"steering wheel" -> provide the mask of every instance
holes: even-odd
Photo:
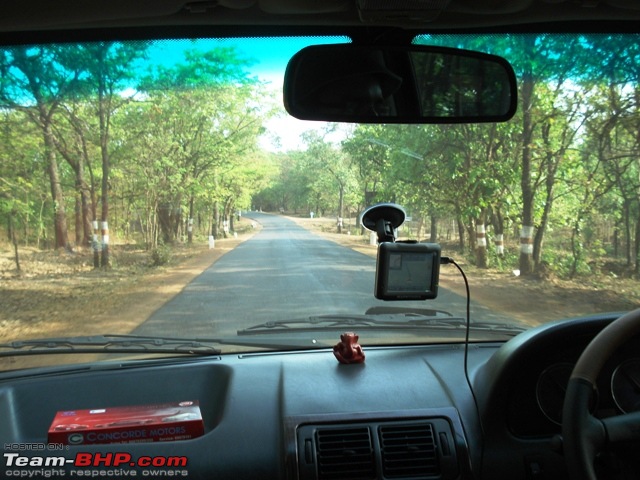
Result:
[[[569,381],[563,407],[563,423],[562,427],[563,447],[570,480],[597,480],[593,462],[597,453],[607,446],[619,442],[640,440],[640,411],[598,420],[589,411],[589,399],[596,386],[597,377],[607,359],[626,341],[640,332],[640,308],[626,314],[611,323],[595,337],[583,352],[574,368]]]

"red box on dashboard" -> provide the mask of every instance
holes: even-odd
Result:
[[[174,403],[79,410],[58,411],[48,431],[48,443],[79,444],[134,443],[187,440],[204,434],[204,426],[199,406],[197,401],[183,401]]]

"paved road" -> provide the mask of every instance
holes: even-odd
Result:
[[[464,316],[466,299],[450,291],[441,288],[437,299],[424,302],[382,302],[373,297],[375,266],[375,259],[324,239],[300,227],[288,219],[278,216],[252,212],[246,215],[261,223],[263,228],[259,233],[222,257],[193,281],[179,294],[157,311],[133,333],[147,335],[206,337],[235,336],[237,330],[268,321],[285,320],[320,314],[351,313],[362,314],[371,306],[411,306],[446,310],[456,315]]]

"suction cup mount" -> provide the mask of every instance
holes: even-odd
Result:
[[[361,223],[363,227],[377,234],[378,243],[389,242],[396,242],[395,230],[404,223],[406,217],[406,213],[402,207],[393,203],[381,203],[367,208],[362,215]]]

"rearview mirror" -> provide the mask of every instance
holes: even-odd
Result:
[[[487,54],[449,48],[413,45],[405,46],[369,46],[342,44],[307,47],[294,55],[287,67],[284,84],[284,106],[290,114],[298,119],[368,123],[462,123],[506,121],[514,115],[517,107],[517,86],[513,69],[503,58]]]

